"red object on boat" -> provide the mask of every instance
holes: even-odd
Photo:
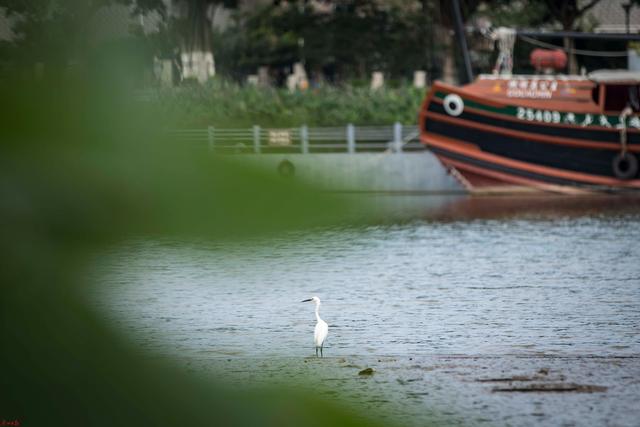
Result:
[[[538,70],[543,69],[550,69],[560,70],[565,68],[567,64],[567,54],[562,50],[534,49],[530,55],[530,61],[532,66]]]

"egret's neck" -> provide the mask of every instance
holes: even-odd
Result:
[[[319,315],[320,302],[316,302],[315,310],[315,314],[317,321],[321,321],[322,320]]]

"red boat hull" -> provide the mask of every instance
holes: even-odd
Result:
[[[601,110],[590,99],[595,87],[589,80],[555,82],[555,97],[544,98],[545,94],[522,88],[524,96],[539,95],[540,99],[517,98],[518,92],[509,99],[506,94],[512,84],[506,79],[500,85],[491,81],[459,88],[436,82],[427,96],[420,113],[421,140],[459,180],[470,192],[550,191],[568,193],[579,193],[597,191],[629,191],[640,190],[640,177],[632,164],[620,163],[622,127],[626,133],[626,149],[623,160],[634,160],[640,151],[640,119],[634,116],[620,118],[618,113]],[[620,166],[627,166],[630,170],[622,170]],[[547,83],[546,88],[551,88],[551,83]]]

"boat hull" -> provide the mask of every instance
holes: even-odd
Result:
[[[636,157],[640,151],[640,119],[622,120],[618,116],[589,112],[587,108],[571,110],[571,103],[566,110],[549,108],[545,100],[521,104],[498,101],[466,90],[436,82],[427,97],[420,113],[421,140],[470,192],[517,192],[548,191],[568,193],[580,193],[598,191],[640,191],[640,178],[637,173],[623,179],[617,176],[613,166],[621,152],[621,126],[626,128],[628,153]]]

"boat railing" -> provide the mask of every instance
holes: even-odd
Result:
[[[173,129],[166,132],[172,141],[191,146],[207,148],[212,152],[226,154],[252,154],[297,153],[305,154],[316,153],[351,153],[374,152],[395,153],[421,151],[425,148],[419,141],[419,133],[417,125],[404,125],[397,122],[391,125],[369,126],[358,126],[350,124],[340,127],[310,127],[303,125],[298,127],[270,128],[255,125],[249,128],[224,128],[211,126],[199,129]]]

